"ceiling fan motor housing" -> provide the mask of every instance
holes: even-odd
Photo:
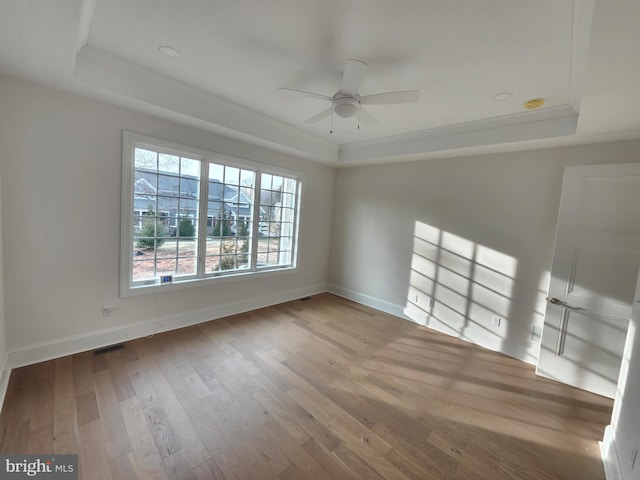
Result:
[[[339,97],[337,95],[333,100],[333,107],[335,114],[341,117],[345,118],[349,118],[354,116],[358,113],[360,106],[360,102],[358,98],[354,96],[345,96],[347,95]]]

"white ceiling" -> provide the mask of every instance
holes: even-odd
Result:
[[[640,95],[635,89],[640,81],[638,59],[640,4],[637,0],[486,0],[477,3],[466,0],[189,0],[0,0],[0,71],[39,82],[171,118],[248,141],[317,160],[343,165],[419,157],[423,158],[640,137]],[[378,126],[357,129],[357,120],[334,117],[333,134],[329,134],[331,117],[311,126],[303,121],[330,106],[321,100],[284,95],[277,90],[282,87],[333,95],[340,87],[345,59],[363,60],[369,66],[358,92],[362,95],[398,90],[420,89],[421,99],[416,104],[367,106],[367,110],[379,120]],[[543,109],[525,111],[524,102],[535,97],[545,98]],[[180,51],[180,58],[168,58],[157,49],[164,44]],[[507,91],[513,95],[505,101],[493,101],[493,95]]]

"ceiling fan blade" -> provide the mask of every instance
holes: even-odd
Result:
[[[316,123],[325,118],[326,118],[331,115],[333,106],[313,116],[305,121],[304,123],[308,124],[312,124]]]
[[[350,59],[345,62],[345,66],[341,90],[345,95],[353,95],[357,94],[360,85],[367,68],[366,64],[357,60]]]
[[[376,125],[379,123],[375,117],[374,117],[369,113],[361,107],[360,110],[360,124],[364,126],[365,127],[371,127]]]
[[[333,99],[332,97],[316,93],[297,90],[284,88],[280,88],[278,89],[281,93],[302,96],[324,100],[332,101]]]
[[[421,93],[417,90],[410,90],[406,91],[401,91],[389,92],[364,96],[360,98],[361,105],[381,105],[392,104],[413,103],[418,101]]]

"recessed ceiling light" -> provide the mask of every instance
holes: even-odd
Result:
[[[509,92],[505,92],[503,93],[499,93],[493,96],[492,99],[495,101],[503,101],[508,99],[512,97],[514,95],[513,94]]]
[[[165,55],[171,58],[179,58],[181,55],[177,50],[169,46],[159,46],[159,51]]]

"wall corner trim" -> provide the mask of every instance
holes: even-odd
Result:
[[[615,440],[615,433],[612,426],[608,425],[605,430],[603,440],[599,442],[605,474],[606,480],[624,480]]]
[[[9,368],[9,356],[7,351],[2,359],[0,363],[0,411],[3,405],[8,385],[11,372],[11,368]]]

